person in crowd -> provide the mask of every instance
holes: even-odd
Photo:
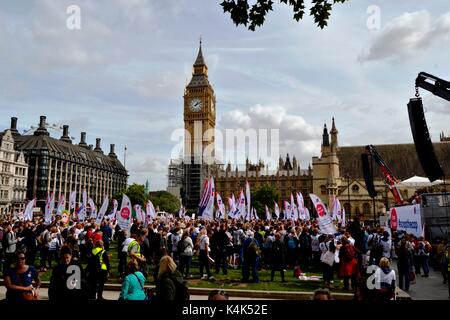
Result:
[[[147,268],[145,257],[142,253],[141,251],[141,247],[145,239],[146,235],[146,231],[142,229],[137,231],[136,239],[132,239],[129,244],[127,249],[128,257],[128,261],[132,259],[136,260],[137,261],[139,265],[139,270],[145,275],[143,276],[147,276],[147,272],[146,268]]]
[[[357,276],[358,276],[357,250],[354,246],[350,244],[345,236],[341,238],[342,246],[339,251],[340,269],[340,273],[344,280],[344,290],[349,290],[349,280],[351,280],[351,285],[353,290],[355,289]]]
[[[6,228],[6,232],[4,236],[5,240],[3,241],[4,243],[5,261],[4,266],[4,270],[11,267],[15,259],[15,254],[17,249],[18,243],[24,238],[19,238],[17,237],[17,233],[19,228],[18,224],[13,224],[9,223]]]
[[[204,280],[208,279],[210,280],[214,280],[214,278],[211,274],[210,269],[210,257],[209,238],[206,228],[203,228],[200,232],[199,239],[198,237],[199,257],[199,268],[201,279]],[[206,276],[203,272],[205,268],[206,272]]]
[[[190,272],[190,268],[192,260],[194,247],[193,242],[189,234],[188,230],[185,230],[179,243],[178,252],[179,250],[180,256],[180,261],[179,270],[182,275],[186,278],[187,278],[191,277]]]
[[[110,225],[109,219],[105,219],[102,223],[101,230],[100,228],[102,235],[102,242],[103,240],[105,250],[109,252],[110,244],[112,240],[113,236],[113,230]]]
[[[103,296],[104,286],[108,278],[110,266],[109,258],[108,254],[104,248],[102,240],[98,240],[95,244],[95,246],[89,259],[87,270],[87,280],[89,288],[89,299],[94,300],[104,300]]]
[[[320,263],[321,253],[321,251],[319,247],[320,242],[319,239],[320,236],[318,228],[314,228],[311,235],[311,241],[312,261],[312,265],[313,267],[318,268]]]
[[[39,236],[40,252],[40,259],[41,257],[40,264],[40,268],[41,272],[45,272],[47,271],[47,267],[49,252],[50,243],[52,239],[51,231],[51,226],[49,225],[44,229]]]
[[[209,293],[208,298],[208,300],[211,301],[225,301],[229,300],[229,295],[227,292],[220,290],[213,290]]]
[[[159,301],[175,301],[179,302],[189,300],[189,296],[188,289],[184,280],[181,274],[177,269],[177,266],[173,260],[169,255],[164,255],[159,263],[159,267],[158,276],[156,284],[156,299]]]
[[[285,282],[285,276],[284,272],[286,260],[286,248],[284,243],[281,239],[281,233],[275,233],[275,241],[272,243],[270,255],[271,259],[270,265],[271,267],[271,281],[274,281],[275,271],[280,271],[281,277],[282,282]]]
[[[333,288],[332,285],[332,281],[334,281],[334,267],[336,256],[336,249],[334,241],[331,237],[325,236],[320,246],[321,250],[321,258],[323,273],[323,281],[324,287],[329,289]]]
[[[414,266],[413,257],[413,253],[407,243],[407,241],[405,238],[401,240],[400,245],[397,251],[398,260],[397,264],[399,280],[399,286],[401,290],[409,291],[410,281],[410,275],[413,270],[413,264]]]
[[[299,247],[300,247],[298,251],[300,255],[300,265],[302,270],[307,270],[305,269],[311,268],[311,257],[312,253],[311,246],[311,237],[309,233],[309,231],[307,227],[303,227],[299,237]]]
[[[49,268],[52,268],[52,262],[53,260],[58,261],[59,259],[59,255],[62,244],[61,234],[58,228],[57,227],[53,227],[50,232],[51,232],[51,240],[49,244],[48,257],[48,264]]]
[[[382,249],[382,257],[384,257],[390,259],[391,257],[391,255],[392,241],[391,241],[389,232],[385,231],[384,230],[382,238],[380,240],[381,245]]]
[[[242,249],[242,245],[246,237],[242,227],[242,224],[239,222],[236,226],[233,232],[233,240],[234,254],[233,259],[234,257],[234,261],[233,265],[237,268],[240,268],[242,265],[243,253]],[[237,256],[237,260],[236,262],[236,258]]]
[[[313,300],[334,300],[329,290],[330,289],[317,289],[316,291],[315,289],[313,296]]]
[[[375,272],[375,279],[379,284],[379,288],[375,288],[376,291],[375,298],[380,301],[386,301],[395,299],[396,278],[396,274],[394,270],[390,268],[390,262],[388,258],[384,257],[380,260],[379,268]]]
[[[287,251],[287,268],[291,268],[298,264],[297,263],[299,241],[294,228],[292,228],[287,236],[284,237],[284,240]]]
[[[428,241],[425,240],[424,237],[419,237],[418,240],[418,257],[420,260],[420,265],[422,268],[424,273],[421,277],[429,277],[429,257],[431,250],[431,246]]]
[[[221,268],[224,275],[227,275],[227,246],[229,242],[229,239],[226,233],[227,231],[227,225],[224,223],[222,223],[219,230],[216,234],[215,249],[215,253],[214,257],[215,261],[215,273],[218,274]]]
[[[73,254],[71,248],[67,246],[63,246],[61,249],[61,258],[59,264],[54,268],[53,268],[48,291],[48,296],[50,301],[57,301],[61,302],[66,301],[83,301],[88,299],[87,283],[86,283],[84,271],[78,261],[73,260]],[[75,278],[79,275],[79,279]]]
[[[257,241],[254,237],[253,231],[247,229],[247,237],[243,244],[243,262],[242,273],[243,277],[242,282],[249,282],[250,273],[250,269],[252,269],[252,277],[254,283],[259,283],[259,279],[258,270],[257,270],[260,257],[260,247]]]
[[[146,300],[147,297],[144,285],[145,285],[146,278],[144,276],[139,270],[139,264],[136,259],[131,259],[128,264],[126,270],[127,268],[128,273],[124,279],[122,283],[121,291],[120,293],[119,300]]]
[[[34,225],[32,221],[27,221],[26,224],[25,229],[22,231],[21,236],[23,239],[23,243],[25,247],[26,259],[26,264],[34,266],[37,252],[37,247],[35,230]]]
[[[3,276],[5,288],[7,289],[6,294],[6,300],[12,302],[17,302],[29,300],[38,300],[39,296],[39,290],[41,283],[37,270],[32,266],[30,266],[25,263],[26,257],[24,252],[19,250],[15,254],[15,267],[6,269]]]

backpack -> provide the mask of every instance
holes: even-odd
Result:
[[[255,240],[256,239],[252,239],[250,244],[249,245],[247,249],[247,253],[253,256],[260,256],[260,250]]]
[[[424,249],[425,253],[431,253],[432,249],[432,247],[428,241],[424,241],[425,244]]]
[[[296,247],[295,241],[294,238],[290,238],[288,241],[288,248],[291,249],[295,249]]]
[[[178,254],[179,254],[183,253],[186,248],[184,245],[184,242],[186,238],[182,239],[180,239],[177,244],[177,250]]]
[[[100,250],[97,254],[93,255],[92,253],[89,255],[88,262],[86,269],[86,273],[87,277],[92,277],[98,274],[98,273],[101,269],[100,255],[104,253],[105,252],[103,249],[101,252]]]
[[[186,284],[186,281],[180,282],[176,277],[170,276],[170,278],[173,282],[175,286],[175,301],[186,301],[190,300],[190,297],[189,290]]]

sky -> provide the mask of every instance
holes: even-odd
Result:
[[[122,161],[127,146],[126,165],[130,175],[129,183],[149,181],[151,191],[165,189],[167,185],[167,165],[170,159],[179,155],[180,139],[173,139],[183,126],[183,100],[184,86],[190,79],[201,36],[204,56],[209,69],[209,79],[214,88],[217,99],[217,125],[219,129],[279,129],[280,154],[295,155],[305,170],[313,156],[320,156],[321,137],[324,123],[331,128],[331,118],[335,118],[341,146],[374,144],[413,143],[406,104],[414,95],[414,80],[421,70],[449,80],[448,54],[450,50],[450,10],[447,0],[422,1],[418,0],[353,0],[334,6],[328,26],[324,30],[318,29],[308,15],[300,23],[292,20],[292,11],[283,4],[276,2],[264,25],[255,32],[234,25],[228,14],[224,14],[218,0],[31,0],[27,1],[1,1],[0,9],[0,130],[8,129],[11,116],[18,117],[18,127],[22,131],[38,124],[40,115],[46,115],[49,124],[70,125],[70,134],[79,143],[81,131],[86,131],[88,143],[95,145],[95,138],[102,138],[102,149],[109,153],[109,144],[114,143],[119,157]],[[438,141],[441,130],[449,135],[450,103],[421,90],[432,141]],[[66,22],[73,14],[66,9],[74,4],[80,8],[80,30],[70,30]],[[250,160],[256,160],[257,156],[250,154]]]

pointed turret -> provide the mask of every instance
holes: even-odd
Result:
[[[327,146],[331,145],[329,143],[329,136],[326,124],[324,124],[323,135],[322,147],[323,146]]]

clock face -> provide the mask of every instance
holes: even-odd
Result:
[[[195,98],[190,101],[189,107],[191,111],[196,112],[200,111],[202,108],[202,102],[199,98]]]

